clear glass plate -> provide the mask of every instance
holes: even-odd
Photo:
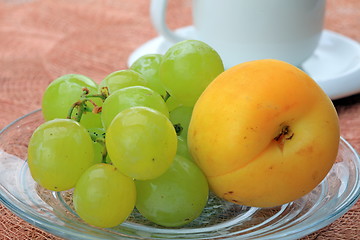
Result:
[[[135,210],[126,222],[114,228],[102,229],[87,225],[77,216],[73,209],[71,199],[72,191],[56,192],[48,191],[38,186],[31,178],[26,160],[27,156],[27,145],[30,137],[35,128],[43,122],[41,111],[37,110],[16,120],[0,132],[0,199],[3,204],[21,218],[38,227],[48,232],[63,238],[76,239],[212,239],[293,239],[305,236],[329,224],[347,212],[358,200],[360,192],[360,160],[358,155],[355,151],[345,140],[341,139],[337,160],[330,172],[323,182],[310,193],[302,198],[290,203],[274,208],[263,209],[246,207],[226,202],[211,195],[208,205],[200,217],[191,223],[181,228],[165,228],[151,223],[145,219]]]

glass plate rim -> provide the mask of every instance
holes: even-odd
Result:
[[[312,233],[326,226],[342,216],[344,214],[360,199],[360,177],[359,173],[356,177],[355,185],[351,194],[347,196],[346,200],[339,206],[335,212],[330,213],[326,219],[322,219],[322,221],[314,222],[300,229],[284,232],[277,233],[273,236],[265,238],[268,239],[294,239],[294,237],[302,237]],[[20,218],[33,225],[49,233],[63,238],[64,230],[62,226],[54,222],[45,219],[40,216],[27,211],[16,206],[13,202],[19,201],[11,195],[6,196],[3,194],[9,192],[0,184],[0,202],[14,214]],[[340,142],[346,146],[356,157],[355,165],[357,166],[357,170],[360,174],[360,155],[350,143],[340,135]],[[41,111],[41,108],[32,111],[14,120],[0,130],[0,136],[18,122],[28,117]],[[67,228],[67,235],[73,239],[98,239],[97,237],[93,237],[80,232],[75,229]],[[116,239],[135,239],[137,238],[120,236]],[[232,239],[242,239],[242,236],[237,236]],[[302,235],[299,235],[300,231]]]

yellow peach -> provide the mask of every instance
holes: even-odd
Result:
[[[258,207],[272,207],[293,201],[307,194],[321,182],[330,170],[336,158],[339,144],[339,129],[337,113],[331,101],[328,97],[312,78],[299,69],[285,62],[270,59],[253,61],[240,64],[227,70],[221,74],[207,87],[198,100],[194,108],[188,134],[188,143],[191,154],[207,177],[211,188],[218,196],[232,202],[244,205]]]

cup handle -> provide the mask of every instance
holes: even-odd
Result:
[[[167,27],[166,20],[166,13],[168,0],[152,0],[151,3],[150,10],[150,14],[153,26],[154,26],[157,32],[169,41],[173,42],[174,43],[185,40],[185,38],[172,31]]]

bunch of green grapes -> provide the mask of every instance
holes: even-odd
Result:
[[[216,52],[203,42],[190,40],[178,43],[169,49],[164,55],[152,54],[142,56],[128,69],[116,71],[105,77],[99,85],[86,76],[75,74],[64,75],[50,83],[45,92],[42,101],[42,110],[45,122],[35,130],[30,140],[28,150],[28,163],[31,174],[35,181],[44,188],[54,191],[74,189],[73,200],[76,213],[87,223],[99,227],[113,227],[124,222],[136,206],[142,215],[157,224],[169,227],[176,227],[184,225],[197,218],[201,213],[207,202],[209,190],[206,177],[193,161],[187,146],[187,130],[190,122],[193,106],[203,90],[224,69],[221,60]]]

